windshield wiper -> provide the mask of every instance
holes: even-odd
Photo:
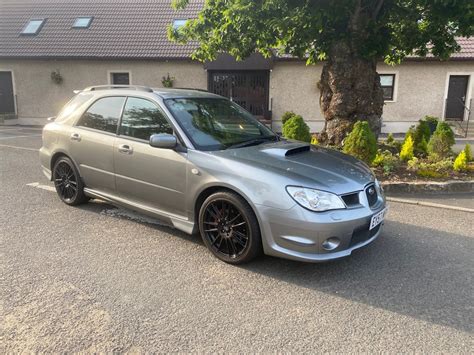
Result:
[[[231,145],[225,148],[228,149],[239,148],[246,147],[254,145],[258,145],[269,141],[276,141],[278,140],[278,136],[268,136],[264,137],[261,137],[248,140],[234,144]]]

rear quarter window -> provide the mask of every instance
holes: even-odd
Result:
[[[55,121],[59,122],[63,121],[68,118],[72,114],[76,112],[81,106],[93,97],[93,95],[89,93],[80,93],[75,96],[63,107],[58,115],[55,120]]]

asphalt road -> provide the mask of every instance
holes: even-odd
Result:
[[[474,340],[474,214],[442,209],[392,203],[382,235],[376,242],[345,259],[327,264],[307,264],[266,257],[243,267],[230,266],[215,259],[198,239],[97,201],[78,208],[69,207],[61,203],[40,171],[36,150],[40,145],[40,131],[0,126],[0,352],[145,351],[168,352],[268,352],[272,351],[311,352],[335,351],[340,352],[473,352]]]

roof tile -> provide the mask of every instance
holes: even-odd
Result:
[[[167,38],[167,27],[175,19],[194,18],[203,6],[204,0],[192,0],[185,10],[176,11],[170,6],[171,0],[0,0],[0,57],[61,58],[109,58],[132,59],[136,58],[151,59],[188,59],[196,46],[196,42],[183,45],[171,42]],[[474,38],[459,38],[458,43],[463,47],[461,51],[452,55],[453,59],[474,59]],[[29,20],[35,18],[46,18],[46,23],[36,36],[24,36],[20,33]],[[94,18],[89,28],[83,29],[72,28],[75,18],[88,15]],[[282,56],[282,58],[291,58],[291,56]]]

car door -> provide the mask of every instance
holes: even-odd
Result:
[[[84,113],[69,133],[69,150],[73,159],[78,166],[85,185],[89,188],[104,192],[115,193],[114,162],[113,157],[114,145],[118,124],[125,101],[125,96],[110,96],[100,98],[93,103]]]
[[[168,213],[185,216],[186,168],[187,161],[186,153],[171,149],[165,149],[155,148],[149,145],[149,139],[152,134],[159,133],[173,134],[173,129],[166,116],[157,104],[147,99],[136,97],[128,97],[123,112],[119,129],[119,133],[115,141],[114,150],[114,160],[117,192],[121,197],[159,210]]]

